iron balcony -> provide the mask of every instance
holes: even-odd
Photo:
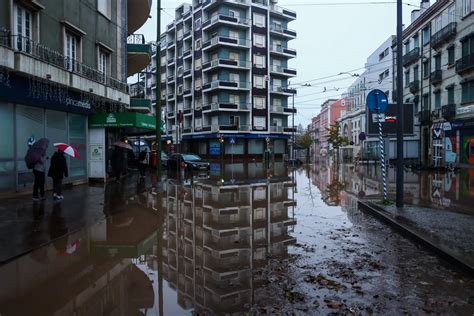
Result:
[[[456,35],[457,31],[457,24],[456,22],[452,22],[431,36],[431,47],[436,48],[448,41]]]
[[[290,29],[279,24],[273,23],[270,26],[270,31],[278,35],[279,35],[291,38],[292,39],[296,38],[297,34],[296,31]]]
[[[471,55],[467,55],[456,61],[456,66],[455,64],[456,71],[458,74],[462,74],[466,72],[470,71],[474,69],[474,54],[469,54]]]
[[[456,114],[456,104],[449,104],[442,106],[441,110],[443,118],[451,118],[455,116]]]
[[[410,91],[412,94],[416,94],[420,89],[420,82],[419,80],[415,80],[411,82],[410,82],[408,87]]]
[[[439,70],[434,70],[430,75],[430,79],[432,84],[436,84],[441,82],[442,80],[442,70],[438,69]]]
[[[405,67],[416,61],[420,58],[420,48],[418,47],[416,48],[415,48],[410,51],[403,56],[403,66]]]

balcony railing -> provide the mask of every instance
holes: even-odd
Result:
[[[44,45],[37,43],[29,38],[17,35],[11,35],[8,30],[3,29],[0,33],[0,45],[8,47],[14,50],[31,56],[41,61],[81,76],[87,79],[106,85],[113,89],[126,93],[128,92],[128,84],[125,82],[107,75],[94,68],[84,64],[81,62],[66,56]]]
[[[435,48],[448,41],[456,35],[457,31],[457,24],[456,22],[452,22],[431,36],[431,45],[434,49]]]
[[[443,105],[441,109],[442,115],[444,118],[451,118],[455,116],[456,114],[456,104],[449,104],[447,105]]]
[[[214,46],[219,44],[224,45],[239,46],[246,47],[250,47],[250,40],[246,39],[237,38],[222,36],[217,36],[213,38],[212,38],[204,43],[202,47],[204,48],[202,49],[210,48]]]
[[[204,63],[202,68],[205,70],[211,69],[219,66],[226,67],[233,67],[231,68],[238,67],[248,69],[250,68],[250,62],[247,61],[235,60],[220,58],[219,59],[215,59]]]
[[[272,4],[270,10],[271,8],[271,12],[274,12],[285,16],[292,19],[296,19],[297,16],[295,11],[294,11],[280,7],[276,5]]]
[[[142,81],[135,83],[129,85],[129,93],[131,98],[144,98],[146,89],[145,88],[145,83]]]
[[[270,30],[273,32],[292,37],[296,37],[297,35],[296,31],[283,26],[279,24],[273,23],[270,26]]]
[[[215,89],[216,88],[245,89],[249,89],[250,87],[250,83],[246,82],[229,81],[225,80],[215,80],[217,81],[208,82],[203,85],[203,90]]]
[[[294,56],[298,55],[295,49],[285,47],[278,45],[271,45],[270,47],[270,51],[274,53],[278,53]]]
[[[296,90],[286,87],[282,86],[278,86],[272,85],[270,87],[270,91],[272,92],[279,93],[292,94],[296,94]]]
[[[297,72],[296,69],[275,65],[271,65],[271,71],[274,72],[283,74],[291,76],[296,76]]]
[[[408,87],[410,91],[412,94],[416,94],[420,89],[420,82],[419,80],[415,80],[411,82],[410,82]]]
[[[474,54],[470,54],[470,55],[463,56],[462,58],[456,61],[456,66],[455,66],[457,74],[461,74],[465,72],[470,71],[474,69]]]
[[[243,26],[249,26],[250,24],[250,20],[246,18],[236,17],[222,14],[218,14],[213,16],[209,19],[204,22],[203,21],[202,27],[205,28],[209,27],[216,24],[220,22],[225,23],[232,23],[237,24]]]
[[[403,64],[405,67],[412,63],[416,61],[420,58],[420,48],[419,47],[412,49],[410,52],[406,53],[403,57]]]
[[[436,84],[441,82],[442,80],[442,70],[438,69],[436,70],[434,70],[430,75],[430,79],[432,84]]]

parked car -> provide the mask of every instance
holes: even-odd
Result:
[[[210,168],[210,163],[202,160],[202,158],[197,155],[193,154],[188,154],[173,154],[169,156],[168,161],[168,170],[174,170],[183,169],[187,171],[208,171]]]

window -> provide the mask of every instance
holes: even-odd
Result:
[[[252,85],[256,88],[263,89],[265,88],[265,80],[264,76],[256,75],[254,75],[254,85]]]
[[[254,66],[257,68],[265,68],[266,63],[265,62],[266,59],[264,55],[258,55],[254,54]]]
[[[108,18],[110,18],[110,4],[111,6],[110,0],[97,0],[97,11],[99,12]]]
[[[455,5],[451,5],[448,9],[447,12],[448,10],[448,23],[452,23],[456,21],[456,18]]]
[[[178,95],[182,95],[183,93],[183,85],[179,85],[177,90],[178,94]]]
[[[266,36],[264,35],[258,34],[254,34],[254,46],[259,47],[266,47]]]
[[[422,110],[425,111],[429,111],[430,109],[430,99],[429,94],[424,94],[422,98]]]
[[[434,100],[435,110],[441,108],[441,92],[439,91],[435,91],[434,94]]]
[[[240,82],[240,75],[237,73],[229,73],[229,81],[238,82]]]
[[[410,73],[411,72],[407,71],[405,73],[405,87],[409,87],[408,86],[410,82]]]
[[[430,43],[430,30],[429,25],[422,30],[422,41],[423,45],[426,45]]]
[[[420,80],[419,79],[419,66],[417,65],[413,67],[415,68],[413,70],[414,74],[414,81]]]
[[[177,28],[177,33],[176,33],[177,35],[177,39],[180,40],[183,38],[183,28],[179,28],[178,30]]]
[[[68,70],[73,71],[77,68],[75,62],[78,56],[77,55],[78,48],[77,48],[79,40],[78,39],[75,35],[67,31],[65,32],[64,49],[65,61],[66,65],[65,65]]]
[[[195,81],[195,90],[201,90],[202,85],[202,81],[201,78],[196,78]]]
[[[441,70],[441,53],[438,54],[434,56],[435,70]]]
[[[199,58],[194,61],[195,65],[195,70],[200,70],[202,66],[201,59]]]
[[[229,31],[229,38],[235,39],[239,39],[240,37],[240,33],[236,31],[230,30]]]
[[[100,80],[101,82],[105,82],[105,80],[107,73],[108,53],[103,50],[99,48],[98,51],[98,55],[97,68],[100,73]]]
[[[166,72],[162,72],[164,73],[161,73],[161,82],[165,82],[167,77],[167,76]]]
[[[177,53],[178,51],[178,57],[182,57],[183,55],[183,46],[179,46],[178,49]]]
[[[194,106],[196,110],[200,110],[202,105],[202,101],[200,97],[196,97],[194,101]]]
[[[451,86],[446,88],[447,92],[447,100],[448,104],[455,104],[454,95],[454,86]]]
[[[181,67],[178,67],[177,73],[179,77],[183,76],[184,71],[183,70],[183,66],[179,66]]]
[[[229,121],[230,125],[235,126],[240,126],[240,118],[239,116],[235,116],[231,115],[230,117],[229,115]]]
[[[423,78],[426,78],[430,76],[430,70],[429,63],[428,61],[424,61],[422,66],[423,68]]]
[[[32,38],[32,16],[31,12],[27,10],[20,6],[16,5],[15,8],[14,22],[15,26],[16,35],[18,35],[16,41],[16,48],[21,51],[27,52],[31,52],[31,45],[30,41]]]
[[[461,101],[462,103],[474,101],[474,81],[471,81],[461,84],[462,88],[462,99]]]
[[[253,25],[261,27],[265,27],[266,23],[266,16],[261,14],[255,13],[253,13]]]
[[[195,51],[200,50],[201,48],[201,39],[197,39],[195,42]]]
[[[462,6],[463,14],[464,16],[470,13],[471,11],[471,0],[462,0]]]
[[[433,33],[436,33],[442,29],[442,15],[437,16],[434,20],[433,29]]]
[[[255,116],[253,122],[254,128],[261,129],[266,129],[266,117],[264,116]]]
[[[237,18],[239,17],[239,13],[238,12],[233,10],[229,10],[228,12],[228,16],[233,17],[237,17]]]
[[[453,46],[449,46],[447,50],[448,54],[448,65],[451,66],[455,64],[455,47]]]
[[[195,121],[195,128],[199,130],[202,129],[202,118],[196,118]]]
[[[254,103],[254,108],[257,109],[265,109],[266,107],[266,97],[262,96],[255,96],[253,97]]]
[[[229,96],[229,103],[233,104],[237,104],[237,106],[240,102],[240,98],[239,95],[231,94]]]
[[[201,18],[197,18],[199,19],[196,19],[195,24],[195,30],[199,30],[201,27]]]
[[[229,59],[234,61],[238,61],[239,59],[239,53],[235,52],[229,52]]]
[[[278,98],[274,98],[273,101],[273,105],[276,106],[281,106],[282,104],[282,100]]]
[[[419,46],[419,36],[417,35],[416,34],[413,38],[414,44],[414,48],[418,48]]]
[[[410,50],[410,44],[409,42],[405,42],[404,45],[404,49],[406,55]]]
[[[167,61],[167,60],[166,56],[162,56],[161,59],[161,65],[166,65]]]

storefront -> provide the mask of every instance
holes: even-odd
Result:
[[[100,113],[92,115],[89,119],[89,154],[89,177],[97,179],[106,179],[107,174],[110,170],[110,158],[114,143],[126,139],[131,136],[155,134],[156,130],[156,117],[136,112],[120,112],[118,113]]]
[[[29,190],[33,182],[33,173],[27,169],[24,158],[28,149],[28,140],[37,140],[44,137],[50,139],[50,144],[47,157],[51,157],[54,151],[53,143],[62,142],[70,144],[78,150],[82,159],[68,159],[69,175],[68,182],[87,180],[87,118],[92,112],[91,102],[84,95],[48,81],[24,77],[0,69],[0,189],[0,193]],[[49,168],[49,159],[45,167]]]

